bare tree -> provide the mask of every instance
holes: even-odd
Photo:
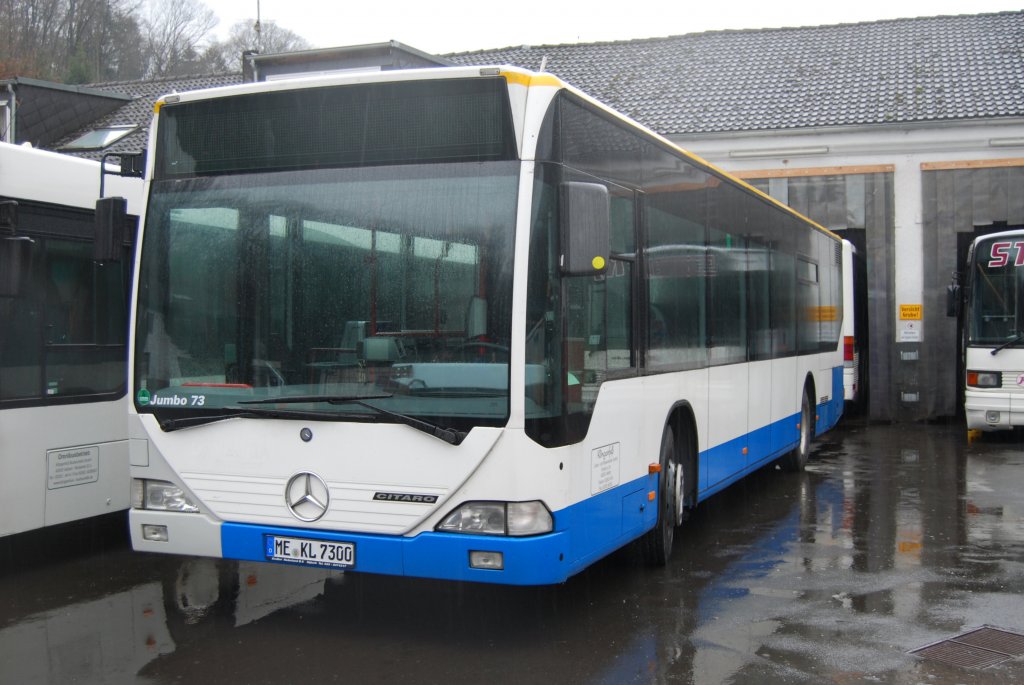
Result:
[[[0,40],[3,44],[1,61],[10,64],[12,68],[27,70],[15,75],[33,76],[50,79],[59,68],[58,55],[63,53],[61,30],[67,15],[65,0],[9,0],[0,4]]]
[[[142,0],[70,0],[66,32],[67,51],[64,60],[64,81],[72,83],[136,79],[142,76],[142,64],[143,48],[137,15]]]
[[[141,51],[137,14],[141,0],[0,0],[0,77],[27,76],[59,81],[76,82],[137,78],[142,74],[137,67]]]
[[[221,70],[237,70],[243,52],[254,51],[264,54],[290,52],[309,49],[313,46],[305,39],[293,32],[280,26],[273,20],[260,22],[259,30],[256,29],[256,20],[250,19],[237,22],[231,28],[227,39],[211,48],[211,60],[216,59],[216,66]]]
[[[238,22],[232,28],[227,42],[239,55],[245,50],[255,50],[263,54],[270,54],[306,50],[312,47],[308,41],[291,31],[280,26],[273,20],[261,21],[257,28],[257,22],[252,20]]]
[[[212,32],[217,23],[216,15],[200,0],[0,0],[0,78],[23,76],[73,83],[89,83],[236,70],[243,50],[257,50],[263,53],[286,52],[310,48],[307,41],[273,21],[264,21],[257,32],[254,20],[238,22],[232,29],[228,39],[222,43],[212,40]]]
[[[148,0],[143,26],[146,36],[147,77],[157,77],[182,74],[204,68],[203,55],[208,38],[218,21],[213,11],[199,0]]]

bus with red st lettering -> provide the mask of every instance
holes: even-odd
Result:
[[[954,284],[950,287],[948,315],[962,314],[963,358],[965,373],[965,415],[968,429],[988,431],[1007,430],[1024,425],[1024,230],[1011,230],[978,237],[970,247],[964,272],[955,276]]]

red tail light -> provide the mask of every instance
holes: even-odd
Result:
[[[852,336],[844,336],[844,361],[850,362],[854,361],[855,347],[855,338]]]

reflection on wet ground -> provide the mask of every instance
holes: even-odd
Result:
[[[850,424],[819,439],[807,473],[792,476],[769,468],[703,504],[682,529],[670,567],[651,571],[627,551],[609,558],[560,587],[508,588],[366,576],[280,566],[134,554],[122,543],[96,553],[39,565],[0,553],[0,682],[305,682],[524,683],[1015,683],[1024,682],[1024,660],[1014,660],[983,670],[955,667],[913,656],[909,651],[985,624],[1024,633],[1024,451],[1018,435],[968,443],[962,428],[939,426],[869,426]]]

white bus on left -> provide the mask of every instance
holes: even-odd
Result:
[[[120,259],[95,260],[94,215],[101,182],[100,163],[0,142],[0,209],[4,218],[0,231],[0,537],[126,509],[130,503],[126,411],[126,345],[130,275],[130,245],[122,243]],[[107,176],[106,195],[126,198],[129,215],[141,213],[142,179]]]

